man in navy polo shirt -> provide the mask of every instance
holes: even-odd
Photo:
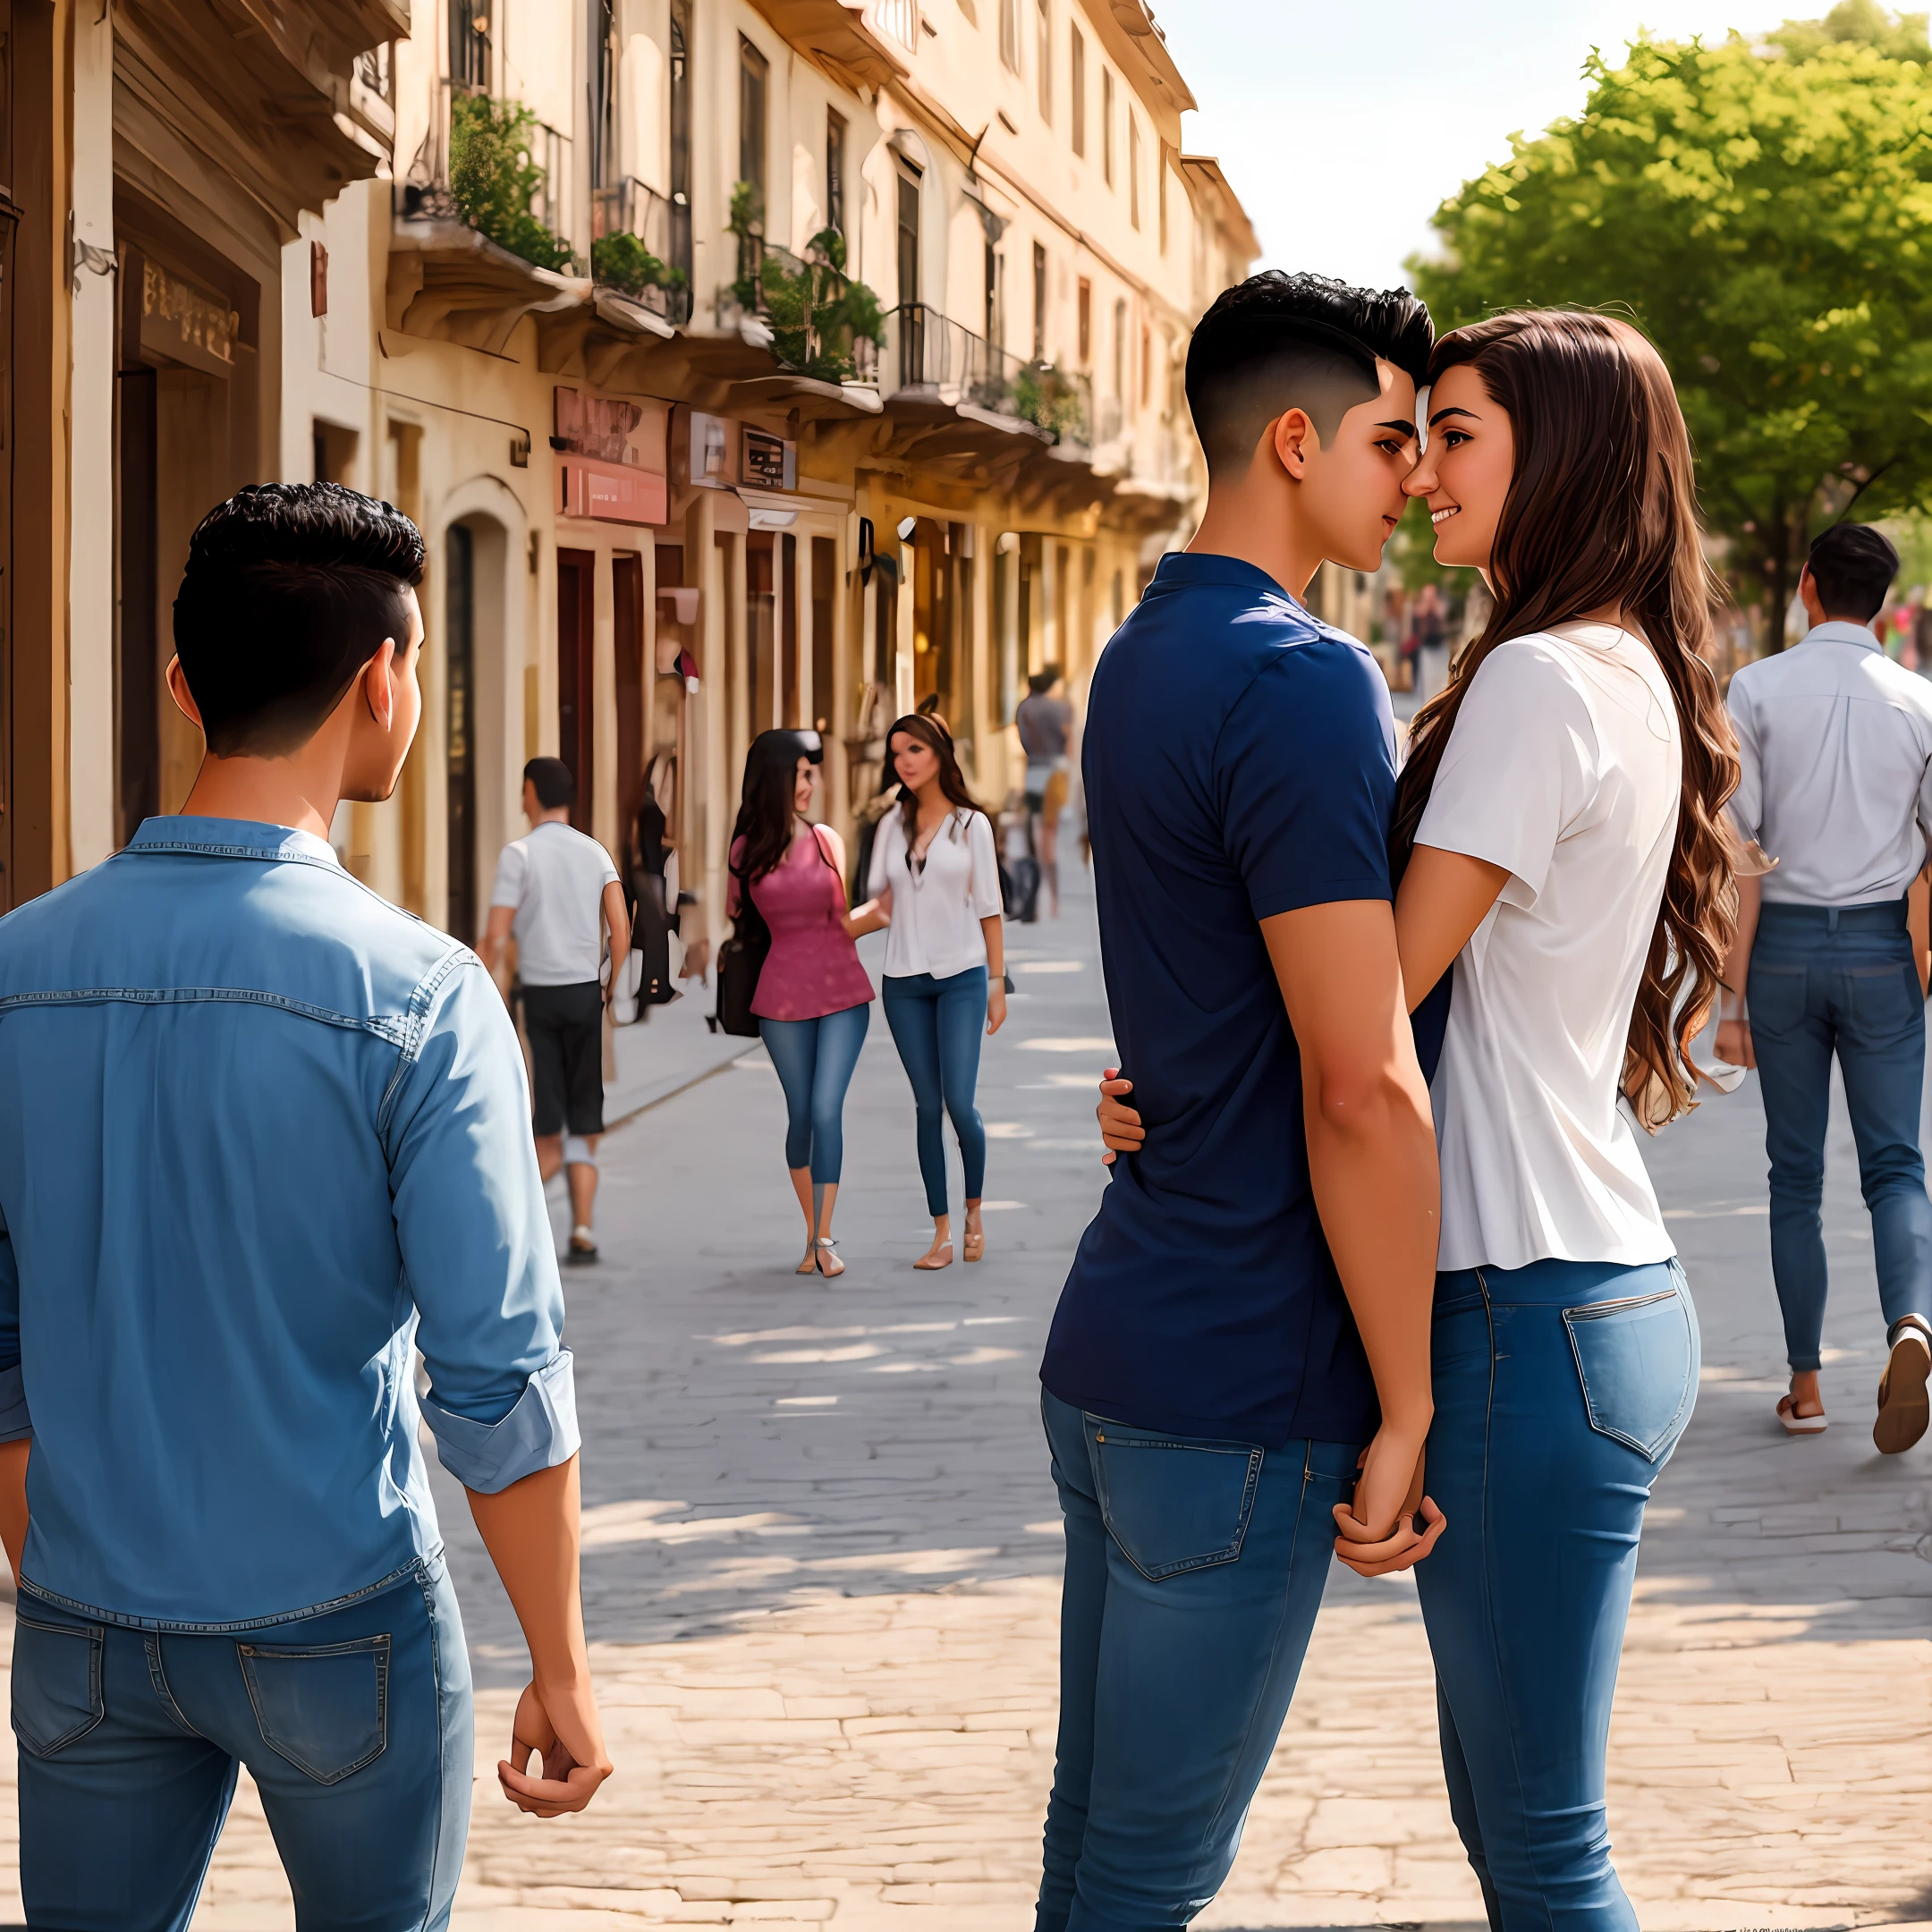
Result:
[[[1168,555],[1095,671],[1082,753],[1108,998],[1122,1061],[1148,1139],[1120,1162],[1063,1288],[1042,1368],[1044,1413],[1066,1526],[1061,1722],[1036,1932],[1148,1932],[1186,1925],[1219,1889],[1284,1716],[1336,1543],[1366,1574],[1417,1561],[1441,1530],[1432,1504],[1419,1535],[1409,1496],[1430,1419],[1428,1346],[1439,1193],[1429,1102],[1404,1009],[1385,844],[1395,778],[1387,688],[1368,653],[1297,601],[1322,560],[1372,571],[1404,506],[1401,483],[1416,459],[1415,395],[1433,334],[1415,298],[1271,272],[1223,292],[1194,332],[1186,392],[1210,470],[1208,512],[1186,553]]]

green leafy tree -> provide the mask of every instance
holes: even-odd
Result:
[[[1672,370],[1697,450],[1706,517],[1738,592],[1765,595],[1775,649],[1809,538],[1829,521],[1932,508],[1932,99],[1922,15],[1893,21],[1865,0],[1846,0],[1821,23],[1792,23],[1761,47],[1733,35],[1719,46],[1638,42],[1619,66],[1593,53],[1584,66],[1590,90],[1582,115],[1513,143],[1511,157],[1465,185],[1434,217],[1445,252],[1410,266],[1441,327],[1517,304],[1613,307],[1631,314],[1657,343]]]
[[[532,137],[537,124],[534,114],[521,105],[479,95],[457,95],[452,103],[450,146],[450,193],[463,218],[493,242],[542,268],[568,272],[573,261],[572,249],[531,213],[531,202],[546,183],[544,171],[532,160]]]

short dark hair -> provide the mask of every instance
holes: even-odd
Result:
[[[1877,614],[1900,568],[1900,555],[1884,533],[1869,524],[1840,523],[1828,528],[1811,544],[1807,562],[1826,616],[1851,618],[1864,623]]]
[[[1422,384],[1435,333],[1426,306],[1408,290],[1370,291],[1311,274],[1267,270],[1222,292],[1195,327],[1186,362],[1185,393],[1210,470],[1245,471],[1266,426],[1289,408],[1303,408],[1325,441],[1332,438],[1346,411],[1377,394],[1377,360],[1386,360]]]
[[[1048,664],[1041,672],[1029,675],[1028,682],[1030,693],[1034,695],[1046,695],[1063,674],[1059,665]]]
[[[173,616],[174,645],[210,750],[216,756],[285,754],[312,737],[386,639],[404,645],[410,634],[408,590],[422,578],[426,549],[416,524],[393,506],[335,483],[250,485],[208,512],[194,531]]]
[[[529,760],[523,769],[523,776],[534,788],[539,806],[547,811],[571,806],[576,799],[576,783],[571,768],[560,758],[543,756]]]

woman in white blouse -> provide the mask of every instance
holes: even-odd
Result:
[[[933,1243],[915,1266],[923,1270],[944,1268],[953,1260],[942,1120],[950,1115],[959,1141],[964,1174],[963,1259],[978,1263],[985,1252],[981,1214],[987,1136],[975,1102],[980,1038],[1003,1024],[1006,1004],[1001,897],[993,827],[969,794],[947,730],[934,718],[907,715],[889,728],[887,758],[902,788],[901,803],[877,826],[868,892],[889,903],[891,917],[882,987],[885,1013],[915,1096],[918,1157],[934,1226]]]
[[[1634,1932],[1637,1921],[1609,1860],[1604,1767],[1610,1709],[1646,1499],[1689,1419],[1699,1371],[1697,1320],[1631,1126],[1655,1130],[1694,1105],[1699,1076],[1688,1051],[1716,996],[1736,906],[1720,811],[1739,779],[1734,739],[1707,663],[1712,588],[1700,547],[1689,443],[1669,376],[1652,345],[1629,325],[1595,315],[1544,311],[1500,315],[1444,337],[1429,366],[1428,448],[1405,487],[1429,502],[1438,561],[1480,570],[1496,605],[1445,691],[1419,712],[1400,785],[1394,840],[1399,947],[1412,1006],[1454,965],[1448,1029],[1434,1086],[1442,1172],[1442,1233],[1434,1316],[1434,1425],[1427,1445],[1428,1486],[1449,1527],[1416,1576],[1438,1676],[1440,1729],[1453,1809],[1495,1927]]]

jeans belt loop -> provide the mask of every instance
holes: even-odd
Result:
[[[1826,931],[1831,934],[1835,934],[1839,928],[1839,908],[1835,907],[1827,909]]]

